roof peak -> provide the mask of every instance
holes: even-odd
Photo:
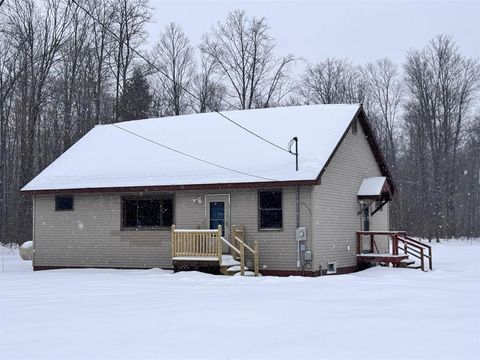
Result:
[[[362,107],[362,103],[358,103],[350,104],[343,103],[341,104],[306,104],[300,105],[282,106],[261,108],[247,109],[241,109],[223,110],[216,112],[192,113],[176,115],[171,115],[160,117],[156,117],[141,119],[130,120],[126,120],[114,123],[108,124],[99,124],[102,125],[106,125],[121,124],[130,123],[138,121],[144,121],[180,119],[184,119],[196,117],[206,117],[214,115],[216,116],[217,113],[226,114],[235,114],[249,112],[259,112],[278,111],[286,109],[289,109],[293,111],[301,108],[305,109],[314,107],[318,108],[322,107],[326,108],[333,107],[353,107],[358,108]]]

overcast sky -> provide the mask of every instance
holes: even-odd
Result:
[[[355,63],[361,64],[386,56],[397,62],[402,62],[408,49],[421,48],[436,35],[442,33],[451,34],[466,56],[480,58],[480,0],[467,0],[447,1],[443,0],[419,1],[394,0],[372,1],[313,1],[235,1],[231,0],[203,1],[180,1],[150,0],[155,12],[151,22],[148,26],[149,42],[154,43],[167,23],[174,22],[181,25],[193,44],[197,45],[200,41],[203,33],[207,32],[213,25],[225,18],[229,11],[236,9],[244,9],[249,16],[265,16],[271,29],[270,33],[276,40],[276,51],[278,55],[292,54],[315,63],[328,57],[348,57]]]

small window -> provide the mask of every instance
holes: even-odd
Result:
[[[140,197],[142,198],[126,198],[122,199],[123,213],[122,224],[122,228],[127,229],[144,229],[166,227],[172,226],[173,220],[173,199],[169,197],[167,198],[152,197],[148,198]]]
[[[73,210],[74,201],[73,200],[73,196],[56,196],[55,199],[55,211],[69,211]]]
[[[357,119],[353,120],[352,125],[352,134],[356,135],[358,131],[357,124],[357,120],[355,120]]]
[[[282,191],[275,190],[277,191],[259,191],[259,228],[262,229],[276,229],[274,230],[282,229]]]
[[[336,264],[335,262],[331,262],[327,264],[327,274],[332,274],[336,273]]]

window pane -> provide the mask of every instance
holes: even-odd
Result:
[[[55,209],[56,211],[69,210],[73,210],[73,196],[56,196],[55,199]]]
[[[137,225],[137,201],[135,200],[124,200],[124,204],[123,215],[124,221],[123,226],[126,227],[136,227]]]
[[[157,199],[149,199],[147,200],[138,200],[138,222],[137,227],[146,227],[161,226],[161,200]]]
[[[282,210],[261,210],[260,219],[260,227],[262,228],[275,229],[282,228]]]
[[[282,192],[280,191],[264,191],[260,192],[260,208],[263,209],[281,209],[282,207]]]
[[[162,226],[171,226],[173,223],[173,200],[171,199],[163,199],[162,202],[162,210],[161,208],[162,214],[161,213],[162,220]]]
[[[166,226],[171,226],[173,222],[173,198],[148,198],[140,197],[138,198],[127,198],[123,199],[123,222],[122,227],[127,228],[146,228]]]

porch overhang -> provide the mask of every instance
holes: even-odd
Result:
[[[387,202],[391,200],[393,192],[391,187],[386,177],[382,176],[377,177],[372,177],[364,178],[359,188],[357,195],[359,200],[383,201]]]

